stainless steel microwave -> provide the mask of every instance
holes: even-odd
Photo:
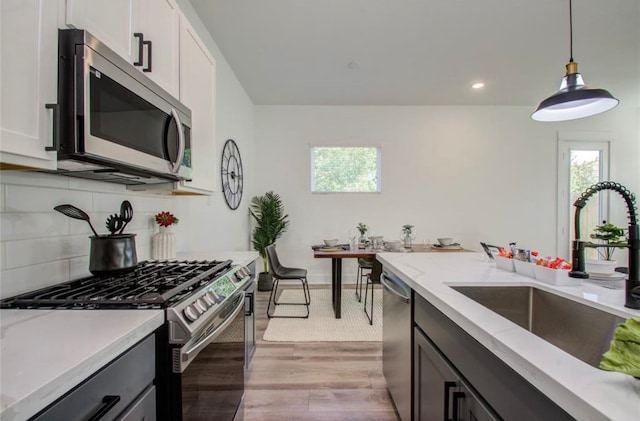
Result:
[[[58,104],[46,104],[54,112],[54,144],[50,149],[58,152],[58,173],[73,176],[132,185],[161,183],[168,181],[189,180],[191,176],[191,111],[145,75],[86,31],[75,29],[59,30],[58,73]]]

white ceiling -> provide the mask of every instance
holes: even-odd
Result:
[[[557,90],[569,57],[569,31],[568,0],[190,0],[194,7],[252,100],[255,104],[288,105],[534,105]],[[615,96],[637,102],[640,90],[640,0],[573,0],[574,58],[588,86],[607,89]],[[481,91],[470,90],[470,83],[483,80],[487,86]]]

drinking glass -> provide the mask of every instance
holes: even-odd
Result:
[[[357,237],[357,233],[356,229],[351,229],[348,236],[350,243],[350,248],[353,249],[355,248],[355,241]]]

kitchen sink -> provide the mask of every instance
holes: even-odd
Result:
[[[457,286],[452,288],[482,305],[593,367],[598,367],[602,354],[608,350],[617,324],[624,323],[625,319],[615,315],[534,287],[522,286]]]

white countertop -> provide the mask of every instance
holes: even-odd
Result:
[[[624,374],[600,370],[590,366],[452,289],[450,285],[472,285],[480,283],[487,285],[531,285],[596,307],[625,318],[640,317],[640,311],[624,308],[624,290],[612,290],[585,282],[580,286],[554,286],[538,282],[530,278],[497,269],[494,263],[488,262],[484,253],[380,253],[375,256],[389,269],[468,333],[571,415],[580,420],[596,420],[609,419],[619,421],[640,419],[640,380]]]
[[[4,421],[15,420],[25,420],[34,415],[159,327],[164,323],[164,310],[0,310],[0,419]],[[233,260],[235,264],[248,265],[260,256],[254,251],[239,252],[214,251],[182,253],[177,257],[181,259],[214,260]]]
[[[3,421],[24,420],[34,415],[159,327],[164,323],[164,310],[0,310],[0,417]]]

